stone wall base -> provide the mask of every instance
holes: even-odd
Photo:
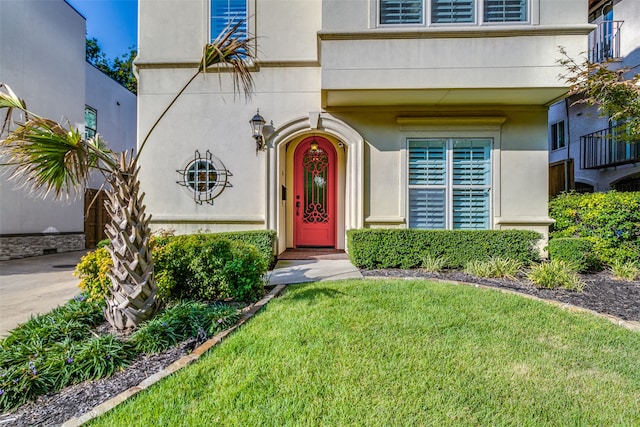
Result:
[[[0,260],[5,260],[38,256],[49,254],[83,250],[85,249],[85,237],[84,233],[58,233],[54,234],[36,234],[20,235],[0,236]]]

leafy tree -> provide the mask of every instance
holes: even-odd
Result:
[[[599,63],[592,63],[587,60],[577,62],[568,56],[565,50],[561,47],[560,52],[564,57],[558,62],[567,70],[567,74],[563,75],[564,80],[572,86],[568,95],[582,95],[574,104],[584,103],[591,106],[597,105],[602,117],[608,117],[611,122],[616,125],[617,135],[620,139],[629,142],[640,142],[640,74],[636,74],[630,77],[625,77],[632,71],[628,68],[611,69],[609,62]]]
[[[137,93],[137,80],[133,72],[133,61],[137,55],[137,51],[135,47],[131,46],[128,53],[126,53],[110,61],[100,47],[96,38],[86,38],[86,60],[97,68],[116,81],[133,93]]]
[[[7,136],[0,141],[0,157],[9,161],[2,166],[12,168],[11,177],[22,180],[36,192],[53,193],[57,196],[70,195],[83,188],[91,170],[98,170],[103,174],[108,185],[106,206],[110,219],[106,227],[106,233],[112,244],[107,247],[113,262],[110,274],[111,294],[106,300],[105,316],[111,325],[118,329],[137,327],[140,323],[153,317],[159,307],[159,303],[150,246],[151,232],[149,226],[150,216],[145,213],[144,194],[140,190],[138,157],[144,145],[140,147],[138,154],[114,152],[107,147],[99,135],[85,140],[83,133],[69,123],[63,124],[39,116],[28,110],[25,103],[6,84],[0,83],[0,109],[7,108],[7,115],[0,136],[7,130]],[[145,138],[145,143],[153,130],[185,89],[198,75],[214,65],[226,64],[233,74],[234,88],[239,92],[241,81],[244,93],[248,96],[253,90],[253,80],[246,63],[256,58],[252,48],[253,38],[242,36],[239,32],[240,22],[225,31],[220,37],[210,44],[205,45],[202,60],[196,72],[158,118]],[[11,128],[13,110],[20,114],[22,122]]]

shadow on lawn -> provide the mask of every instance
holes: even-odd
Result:
[[[317,299],[321,297],[336,298],[340,298],[346,296],[351,298],[350,294],[334,289],[323,287],[304,285],[294,285],[294,288],[290,290],[288,298],[294,301],[306,301],[310,304],[317,302]]]

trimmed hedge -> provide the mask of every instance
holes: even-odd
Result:
[[[640,259],[640,192],[621,192],[611,191],[606,193],[592,193],[588,194],[568,193],[562,194],[549,201],[549,214],[555,221],[550,230],[551,239],[561,237],[583,237],[590,238],[594,244],[594,251],[602,261],[609,265],[615,261],[629,261],[634,262]]]
[[[240,241],[255,246],[266,263],[268,267],[272,267],[275,260],[274,251],[274,247],[277,235],[274,230],[250,230],[252,231],[230,232],[208,233],[200,233],[194,235],[208,237],[224,238],[233,241]],[[154,238],[156,246],[164,246],[173,239],[181,236],[163,236]]]
[[[602,264],[594,251],[594,244],[592,240],[588,238],[554,238],[549,241],[548,251],[549,250],[550,259],[563,261],[571,266],[578,272],[598,271],[602,268]]]
[[[538,232],[527,230],[432,230],[410,229],[363,229],[359,230],[349,230],[347,234],[349,255],[353,264],[360,268],[419,268],[424,256],[438,257],[443,256],[447,257],[447,267],[459,268],[474,260],[484,260],[493,257],[508,258],[519,261],[526,265],[539,260],[539,255],[536,245],[541,236]]]

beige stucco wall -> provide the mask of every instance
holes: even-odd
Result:
[[[340,148],[340,193],[339,247],[344,247],[344,229],[364,227],[407,227],[406,137],[410,136],[481,136],[494,138],[492,228],[526,227],[546,233],[549,220],[547,213],[547,105],[567,89],[558,81],[557,46],[563,45],[573,52],[586,48],[586,0],[568,0],[561,5],[547,0],[535,1],[535,26],[547,26],[542,31],[523,26],[529,33],[518,35],[518,28],[502,29],[499,37],[478,32],[460,37],[451,29],[431,38],[408,34],[402,37],[336,36],[335,32],[368,32],[372,20],[370,0],[297,2],[292,0],[250,1],[250,29],[256,30],[259,58],[254,68],[255,92],[249,101],[234,95],[228,72],[197,77],[156,128],[141,156],[141,177],[153,226],[185,232],[274,228],[279,232],[279,252],[292,244],[291,201],[281,201],[281,186],[292,186],[291,154],[297,141],[309,135],[324,135]],[[140,0],[139,115],[138,141],[142,141],[151,125],[194,72],[203,45],[207,40],[207,0],[159,1]],[[189,192],[175,182],[196,151],[210,150],[230,170],[229,185],[211,204],[196,204]],[[269,125],[265,133],[270,148],[256,154],[248,122],[258,109]]]

